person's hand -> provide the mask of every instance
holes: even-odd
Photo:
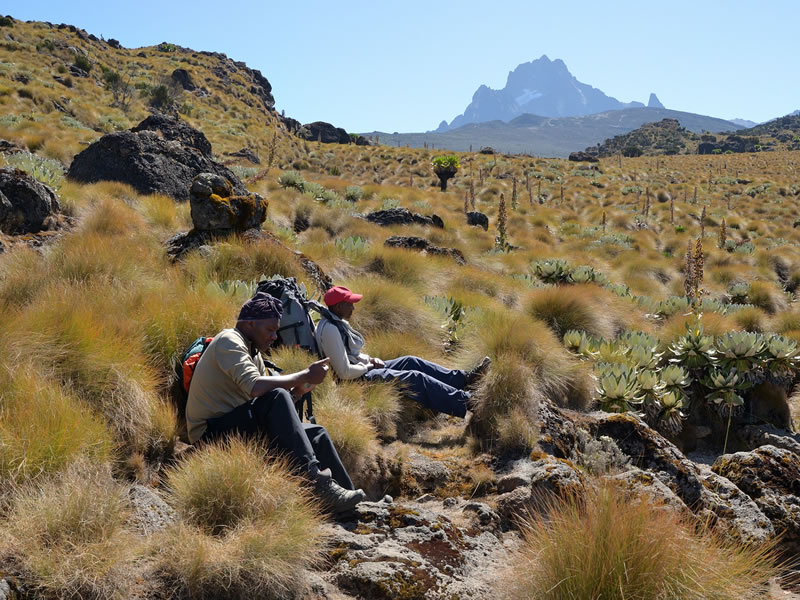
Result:
[[[372,357],[370,359],[370,366],[373,368],[384,368],[385,366],[385,362],[378,358]]]
[[[312,364],[307,368],[308,373],[304,383],[306,384],[317,385],[323,381],[329,369],[329,358],[325,358]]]
[[[298,399],[307,393],[311,392],[317,385],[310,383],[303,383],[299,385],[291,388],[291,393],[294,398]]]

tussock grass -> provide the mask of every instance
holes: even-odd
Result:
[[[197,598],[216,598],[222,596],[234,598],[291,598],[298,591],[303,569],[316,563],[325,545],[320,516],[296,477],[291,475],[285,462],[267,456],[262,448],[252,442],[245,442],[234,438],[224,443],[204,446],[181,464],[169,470],[167,477],[168,498],[179,514],[181,521],[153,540],[152,552],[159,572],[176,595]]]
[[[552,600],[649,599],[745,600],[764,597],[769,579],[776,574],[772,546],[755,547],[725,540],[706,527],[695,528],[676,514],[639,499],[628,498],[615,487],[604,484],[584,499],[572,498],[551,502],[546,515],[530,517],[523,529],[524,545],[512,565],[514,576],[506,579],[504,597],[508,600],[535,598]]]
[[[187,258],[183,267],[193,280],[201,285],[209,281],[255,280],[263,275],[268,276],[275,274],[288,277],[295,277],[299,280],[304,279],[304,273],[293,252],[271,240],[260,240],[253,243],[237,238],[230,238],[215,245],[213,253],[208,258],[192,252]]]
[[[546,323],[560,339],[567,330],[578,330],[597,337],[612,338],[624,328],[621,315],[615,315],[612,300],[609,293],[593,285],[571,285],[546,288],[532,292],[525,303],[525,311],[532,316]]]
[[[769,328],[769,317],[763,309],[754,306],[740,309],[732,312],[730,316],[738,329],[753,332],[766,332]]]
[[[366,258],[368,271],[379,275],[392,282],[408,286],[417,286],[430,278],[435,270],[435,259],[415,251],[398,248],[389,248],[382,246],[372,246],[368,249]]]
[[[29,481],[58,471],[82,457],[103,463],[111,458],[113,442],[106,425],[86,406],[50,379],[39,377],[30,365],[21,365],[12,372],[7,369],[0,369],[0,385],[3,400],[0,406],[0,474],[5,480],[18,483]]]
[[[102,463],[93,465],[79,461],[54,478],[37,485],[20,488],[14,494],[4,528],[2,552],[33,590],[45,597],[108,599],[126,597],[131,581],[131,562],[137,552],[137,542],[126,528],[127,510],[126,487],[112,479],[109,466]]]

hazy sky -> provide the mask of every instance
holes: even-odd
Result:
[[[796,29],[800,8],[798,0],[727,1],[673,0],[667,2],[558,0],[518,2],[465,0],[460,2],[309,0],[302,2],[246,2],[239,0],[153,1],[3,0],[0,11],[16,18],[73,24],[97,35],[117,39],[126,47],[148,46],[167,41],[198,50],[219,51],[262,71],[272,84],[277,107],[302,122],[324,120],[351,131],[424,131],[463,112],[479,84],[502,89],[509,71],[544,54],[563,60],[574,76],[622,101],[646,101],[653,91],[667,108],[721,117],[764,121],[800,109],[799,50]]]

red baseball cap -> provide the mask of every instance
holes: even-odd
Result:
[[[356,303],[362,299],[363,295],[355,293],[343,286],[334,286],[327,291],[323,296],[323,300],[328,307],[330,307],[341,302]]]

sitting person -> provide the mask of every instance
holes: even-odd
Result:
[[[354,304],[364,297],[342,286],[336,286],[329,289],[322,299],[329,308],[330,318],[323,316],[316,327],[315,336],[320,353],[330,359],[330,365],[340,379],[347,380],[362,378],[366,380],[396,381],[404,383],[409,396],[427,408],[455,416],[464,417],[471,404],[471,394],[469,390],[489,367],[491,363],[489,357],[485,357],[470,371],[452,370],[415,356],[405,356],[385,361],[363,353],[364,337],[347,322],[354,310]]]
[[[190,443],[212,441],[233,434],[264,439],[273,448],[289,456],[294,467],[306,475],[314,484],[314,490],[333,512],[346,512],[366,497],[362,490],[355,489],[326,430],[318,425],[301,423],[292,396],[298,398],[312,389],[325,378],[328,368],[328,359],[316,361],[305,370],[286,375],[277,375],[279,369],[263,359],[259,352],[267,352],[277,336],[282,309],[280,301],[260,291],[242,306],[235,328],[225,329],[215,336],[197,363],[190,386],[186,410],[186,418]]]

